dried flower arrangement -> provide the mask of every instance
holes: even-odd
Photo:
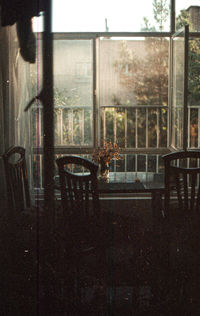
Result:
[[[121,159],[120,151],[120,147],[115,143],[110,142],[106,141],[103,141],[103,146],[104,147],[95,149],[93,153],[93,161],[102,165],[108,165],[112,159],[116,159],[117,160]]]

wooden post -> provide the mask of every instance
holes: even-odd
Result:
[[[47,224],[49,225],[49,229],[53,228],[54,220],[54,187],[53,183],[54,171],[54,132],[53,109],[53,39],[51,27],[51,16],[52,18],[51,0],[46,0],[46,7],[44,18],[43,46],[43,90],[41,98],[43,105],[43,126],[44,130],[43,145],[43,151],[44,159],[43,163],[44,177],[44,204],[46,212],[47,220]]]

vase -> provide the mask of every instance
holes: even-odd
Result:
[[[109,176],[109,165],[110,164],[102,163],[100,165],[100,170],[99,179],[102,181],[108,182]]]

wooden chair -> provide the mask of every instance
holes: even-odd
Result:
[[[200,168],[200,151],[194,150],[188,151],[182,151],[170,153],[161,157],[164,159],[165,175],[165,213],[167,217],[170,206],[170,196],[173,192],[176,193],[178,203],[178,207],[180,211],[190,213],[188,212],[200,211],[200,186],[199,182]]]
[[[39,252],[38,247],[39,230],[38,223],[39,208],[31,205],[25,154],[25,148],[18,146],[9,149],[3,154],[3,158],[5,171],[5,177],[7,189],[7,210],[2,216],[3,226],[1,230],[1,237],[6,247],[9,257],[8,257],[6,270],[8,275],[8,284],[10,284],[10,293],[15,292],[12,293],[20,293],[23,284],[23,292],[25,296],[29,297],[31,292],[35,287],[36,273],[37,269]]]
[[[7,188],[7,197],[9,210],[13,213],[17,212],[19,213],[24,211],[31,206],[28,180],[26,163],[25,154],[25,148],[18,146],[16,147],[12,147],[7,151],[3,155]]]
[[[37,230],[36,226],[43,225],[44,221],[44,212],[43,208],[38,205],[34,205],[31,201],[30,194],[27,170],[25,155],[25,148],[18,146],[13,146],[4,153],[2,157],[4,162],[5,174],[7,190],[7,201],[8,211],[6,215],[10,217],[11,222],[16,226],[16,222],[19,227],[30,230]]]
[[[91,216],[95,216],[95,218],[98,218],[100,214],[99,200],[97,182],[97,175],[98,165],[84,158],[75,156],[67,156],[56,159],[59,173],[59,177],[62,202],[62,206],[64,214],[71,222],[75,217],[77,222],[77,215],[80,220],[86,220],[88,221]],[[90,207],[90,198],[92,198],[92,204]],[[71,169],[74,167],[80,172],[77,173],[75,169]],[[68,165],[68,169],[66,168]]]
[[[184,305],[183,309],[191,307],[188,313],[192,310],[191,302],[196,302],[199,291],[200,271],[199,267],[200,251],[199,235],[200,219],[200,150],[189,150],[187,151],[180,151],[167,154],[163,156],[165,169],[165,217],[164,226],[165,244],[167,252],[165,259],[169,267],[169,281],[171,275],[171,288],[176,288],[176,293],[172,293],[173,300],[177,294],[176,300],[179,307]]]
[[[71,279],[74,283],[68,291],[68,300],[70,296],[69,292],[74,296],[72,300],[76,299],[81,302],[81,289],[83,286],[84,269],[88,270],[91,274],[98,276],[99,271],[98,268],[100,261],[106,256],[101,253],[105,251],[104,244],[105,237],[104,234],[104,228],[101,224],[101,216],[99,202],[97,175],[98,165],[84,158],[75,156],[65,156],[55,160],[58,167],[62,207],[63,213],[61,217],[60,224],[57,229],[59,233],[59,246],[63,248],[62,252],[64,253],[64,269],[63,274],[66,275],[66,271],[71,271],[74,276],[75,277]],[[86,269],[87,263],[83,264],[85,258],[89,256],[93,256],[92,267]],[[70,284],[69,280],[70,276],[69,276],[67,283]]]
[[[108,300],[107,312],[111,314],[113,307],[117,301],[117,288],[120,289],[126,285],[135,291],[135,287],[138,282],[145,283],[145,280],[138,281],[138,271],[135,267],[135,252],[139,258],[140,247],[135,248],[132,244],[138,244],[136,238],[139,238],[136,232],[137,223],[135,219],[131,220],[121,216],[117,216],[114,211],[107,213],[100,209],[99,203],[97,175],[98,166],[89,160],[80,157],[72,156],[57,158],[56,162],[58,166],[61,195],[63,214],[60,227],[58,226],[57,231],[61,232],[62,228],[66,232],[63,238],[60,238],[59,245],[63,244],[64,254],[63,256],[65,263],[60,265],[63,269],[63,275],[65,275],[71,270],[70,266],[74,268],[74,284],[78,284],[77,288],[77,292],[75,296],[80,303],[81,299],[81,290],[84,286],[84,270],[88,274],[96,275],[97,284],[103,280],[107,295],[103,304]],[[140,267],[140,277],[144,271],[139,262],[138,262],[136,267]],[[93,256],[93,260],[86,260],[91,255]],[[71,286],[68,293],[72,291],[75,286]],[[137,294],[131,293],[136,300]],[[68,278],[68,284],[72,284],[70,281],[70,275]],[[129,240],[131,235],[134,240]],[[69,295],[64,294],[69,300]],[[134,299],[132,304],[136,304]],[[79,165],[81,169],[76,168]],[[148,273],[145,269],[147,275]]]

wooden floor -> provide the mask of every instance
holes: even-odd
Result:
[[[81,301],[76,292],[76,280],[69,268],[66,272],[66,280],[61,281],[60,275],[62,268],[60,263],[56,261],[56,251],[53,239],[45,240],[46,233],[45,229],[36,234],[34,225],[29,225],[26,220],[18,225],[13,226],[5,218],[1,220],[1,237],[0,260],[1,267],[0,272],[1,285],[0,300],[0,315],[4,316],[17,315],[43,316],[106,315],[114,315],[119,316],[134,315],[200,315],[199,284],[199,270],[193,265],[194,261],[190,260],[184,265],[185,260],[180,258],[179,250],[183,252],[181,248],[173,254],[172,264],[167,266],[166,249],[162,249],[162,239],[158,230],[157,234],[143,224],[142,218],[136,217],[129,218],[118,215],[113,216],[112,221],[113,225],[111,231],[111,243],[107,248],[101,263],[96,264],[96,258],[92,255],[83,260],[80,271],[81,285]],[[192,254],[184,252],[184,257]]]

